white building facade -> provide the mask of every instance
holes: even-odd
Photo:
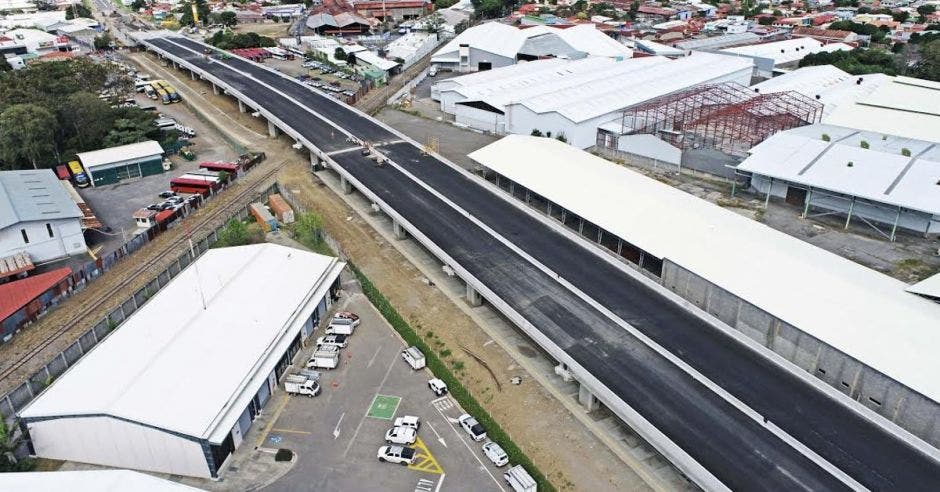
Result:
[[[332,304],[343,263],[334,258],[271,244],[212,249],[181,273],[19,413],[21,427],[35,456],[115,467],[208,478],[219,477],[229,457],[236,450],[306,339]]]
[[[0,172],[0,257],[6,257],[21,252],[27,253],[33,263],[46,262],[84,253],[87,249],[81,225],[82,213],[58,179],[50,169],[42,170],[12,171]]]

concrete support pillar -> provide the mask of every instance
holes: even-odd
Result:
[[[586,387],[583,383],[579,383],[579,396],[578,394],[579,403],[589,412],[595,411],[599,407],[599,403],[597,399],[590,389]]]
[[[468,283],[466,286],[466,300],[470,306],[477,307],[482,305],[482,296]]]
[[[240,113],[245,113],[248,111],[247,110],[246,106],[243,101],[239,100],[238,101],[238,106]]]
[[[394,235],[396,239],[407,239],[407,233],[398,221],[393,220],[393,227]]]
[[[351,184],[344,176],[340,176],[341,182],[341,187],[344,194],[351,194],[353,190],[353,188]]]
[[[191,80],[197,80],[197,75],[194,71],[190,71],[190,74]]]
[[[273,138],[277,138],[279,134],[278,128],[276,126],[272,121],[268,121],[268,132],[270,137]]]
[[[322,169],[322,162],[319,156],[315,152],[309,152],[310,158],[310,163],[311,167],[314,171],[318,171]]]
[[[218,86],[216,84],[212,83],[213,92],[216,96],[220,95],[220,90]]]

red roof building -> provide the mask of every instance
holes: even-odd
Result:
[[[24,279],[0,285],[0,319],[2,323],[0,327],[0,340],[5,341],[26,324],[34,320],[55,301],[70,290],[72,269],[64,267],[52,271],[28,277]]]

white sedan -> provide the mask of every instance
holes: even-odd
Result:
[[[497,443],[490,441],[481,446],[486,457],[498,467],[506,465],[509,461],[508,455],[505,452]]]

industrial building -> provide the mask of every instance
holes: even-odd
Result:
[[[441,101],[443,111],[453,114],[458,124],[497,134],[530,134],[534,131],[560,138],[579,148],[586,148],[596,144],[598,128],[615,120],[619,124],[624,109],[667,94],[678,92],[693,86],[726,82],[749,83],[752,67],[752,60],[707,53],[695,53],[691,56],[673,60],[663,57],[643,57],[620,60],[604,58],[589,58],[575,61],[541,60],[518,66],[495,70],[490,75],[474,74],[449,80],[436,85],[431,94]]]
[[[343,263],[334,258],[272,244],[211,249],[182,272],[107,337],[18,413],[21,429],[28,438],[31,454],[38,457],[196,477],[219,477],[229,456],[236,450],[299,349],[332,304]]]
[[[672,187],[552,139],[513,134],[468,155],[481,165],[484,179],[585,238],[743,334],[932,445],[940,445],[940,385],[935,375],[940,373],[940,339],[935,335],[940,305],[906,291],[906,284]]]
[[[796,69],[799,62],[808,55],[823,52],[829,52],[855,49],[851,45],[840,43],[825,44],[812,38],[794,38],[786,40],[721,49],[719,52],[727,55],[747,57],[754,60],[754,76],[761,78],[769,78],[789,70]]]
[[[106,469],[99,470],[4,473],[0,474],[0,490],[23,492],[42,492],[67,490],[71,492],[116,492],[123,491],[146,492],[198,492],[202,490],[169,480],[165,480],[154,476],[129,470]]]
[[[163,164],[163,150],[159,143],[153,140],[76,154],[79,160],[87,173],[92,186],[106,185],[162,173],[166,170]]]
[[[7,257],[25,251],[33,263],[46,262],[84,253],[87,249],[83,234],[82,225],[83,213],[51,169],[0,172],[0,257]]]
[[[592,56],[622,59],[632,57],[632,50],[603,33],[590,24],[585,24],[563,29],[544,26],[535,26],[522,29],[497,22],[488,22],[465,30],[432,55],[431,62],[441,69],[462,72],[484,71],[513,65],[521,61],[528,61],[551,57],[556,58],[576,59]]]
[[[15,333],[44,314],[51,305],[59,301],[70,293],[73,287],[71,276],[72,272],[69,267],[62,267],[54,270],[29,276],[23,279],[0,284],[0,344],[9,341]]]
[[[901,136],[940,143],[940,82],[900,76],[895,77],[881,74],[852,75],[830,65],[821,66],[805,67],[752,86],[752,89],[763,94],[786,91],[795,91],[816,99],[825,104],[822,122],[829,124],[885,134],[896,134],[903,131]]]
[[[818,122],[824,112],[822,103],[794,91],[761,94],[732,81],[719,84],[706,84],[658,97],[626,109],[621,120],[609,122],[598,128],[596,150],[616,158],[626,157],[636,164],[651,160],[653,166],[672,165],[679,171],[685,168],[729,178],[734,177],[734,172],[729,166],[737,164],[753,146],[780,131]]]
[[[750,186],[769,197],[777,196],[802,209],[802,216],[836,215],[845,216],[846,229],[855,220],[893,241],[899,228],[924,234],[940,234],[940,146],[932,142],[823,124],[818,124],[793,129],[776,134],[750,150],[750,156],[737,166],[738,173],[749,178]]]

